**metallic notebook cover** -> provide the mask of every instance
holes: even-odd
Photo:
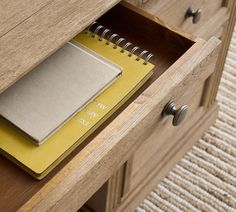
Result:
[[[0,115],[7,120],[25,135],[31,138],[30,140],[39,145],[49,137],[74,115],[90,102],[117,78],[121,73],[121,68],[98,55],[94,52],[80,45],[75,45],[72,43],[68,43],[41,64],[0,95]]]

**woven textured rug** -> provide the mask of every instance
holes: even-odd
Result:
[[[215,123],[170,172],[158,186],[152,191],[148,195],[136,210],[137,212],[156,211],[223,211],[236,211],[236,29],[235,27],[226,62],[217,97],[220,107],[218,117]]]

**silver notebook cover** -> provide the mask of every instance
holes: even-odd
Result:
[[[121,73],[121,68],[90,50],[77,43],[75,44],[69,42],[29,73],[0,95],[0,115],[16,127],[31,139],[35,144],[39,145],[44,141],[65,123],[69,119],[79,111],[87,104],[91,101],[117,78]]]

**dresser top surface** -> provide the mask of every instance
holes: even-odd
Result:
[[[23,0],[10,1],[4,0],[0,2],[0,93],[3,91],[36,66],[72,38],[96,19],[120,1],[118,0],[99,0],[95,1],[91,0],[81,0],[67,1],[66,3],[62,0]]]

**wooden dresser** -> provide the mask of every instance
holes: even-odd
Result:
[[[156,67],[154,77],[145,84],[131,99],[51,173],[43,180],[37,181],[0,155],[0,211],[78,211],[93,211],[104,212],[133,211],[148,193],[168,172],[216,119],[217,111],[216,95],[236,17],[236,0],[129,0],[120,2],[119,0],[72,0],[68,1],[58,0],[17,0],[13,1],[1,0],[0,8],[0,92],[2,92],[71,39],[96,19],[109,28],[154,54]],[[186,116],[186,109],[186,104],[188,108]]]

